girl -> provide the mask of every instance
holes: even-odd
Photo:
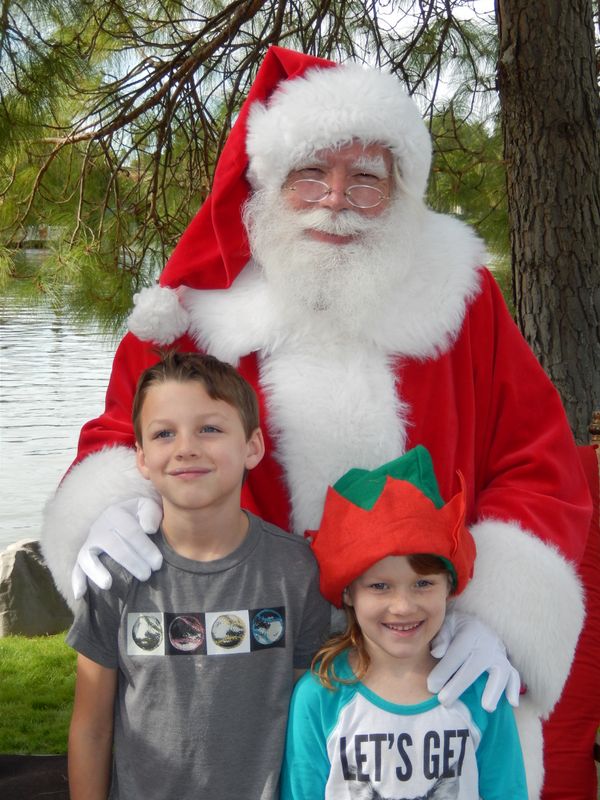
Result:
[[[436,662],[430,644],[442,626],[449,597],[459,594],[472,576],[476,545],[464,524],[464,502],[462,490],[445,506],[440,498],[429,454],[422,446],[372,472],[353,470],[328,491],[322,522],[312,544],[321,572],[321,593],[335,605],[345,609],[347,628],[328,642],[316,656],[311,670],[297,685],[291,704],[282,781],[281,800],[414,800],[527,800],[527,792],[522,755],[512,709],[504,696],[493,714],[480,708],[486,675],[447,708],[427,689],[427,677]]]

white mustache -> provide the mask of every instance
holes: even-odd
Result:
[[[352,235],[371,232],[378,229],[381,224],[381,217],[373,218],[365,217],[353,211],[333,212],[327,209],[311,209],[306,211],[296,212],[289,217],[291,223],[299,230],[310,229],[337,235]]]

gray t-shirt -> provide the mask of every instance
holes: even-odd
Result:
[[[113,587],[107,592],[90,587],[79,607],[66,641],[82,654],[105,667],[118,669],[118,694],[115,706],[114,750],[111,800],[165,799],[192,800],[272,800],[276,798],[294,668],[307,668],[316,649],[328,635],[329,607],[318,591],[318,567],[306,542],[250,514],[249,532],[240,547],[224,559],[208,562],[191,561],[173,552],[160,533],[155,538],[164,558],[163,567],[146,582],[139,582],[108,557],[103,557],[113,576]]]

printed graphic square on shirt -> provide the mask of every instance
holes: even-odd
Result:
[[[165,649],[167,655],[205,655],[207,651],[206,646],[206,628],[205,615],[201,612],[171,612],[165,613],[166,643]]]
[[[229,611],[206,612],[206,616],[207,650],[208,655],[229,655],[242,652],[250,652],[250,635],[249,614],[248,610],[233,610]]]
[[[274,606],[274,607],[255,609],[250,609],[250,617],[251,647],[252,651],[256,651],[271,648],[284,648],[286,641],[286,618],[285,607]]]
[[[144,612],[127,613],[127,654],[143,656],[165,654],[165,615],[160,612],[150,611]]]

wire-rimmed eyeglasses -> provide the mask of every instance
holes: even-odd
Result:
[[[374,186],[358,184],[349,186],[343,193],[347,200],[354,208],[367,209],[378,207],[384,200],[390,199],[385,192]],[[319,203],[332,193],[333,189],[323,181],[312,179],[298,179],[285,188],[295,192],[301,200],[310,203]]]

